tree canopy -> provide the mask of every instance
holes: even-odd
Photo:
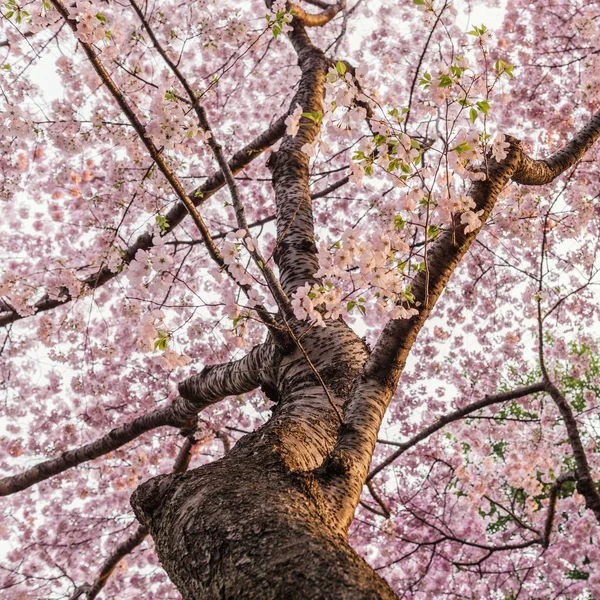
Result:
[[[194,471],[222,482],[231,473],[218,465],[253,465],[238,485],[260,497],[253,475],[283,490],[286,474],[300,474],[293,485],[320,508],[328,542],[343,537],[400,598],[587,599],[600,597],[600,326],[599,299],[600,199],[599,182],[600,3],[581,0],[510,0],[505,4],[436,0],[327,1],[131,0],[5,0],[0,9],[0,207],[0,471],[0,595],[5,598],[255,597],[189,591],[160,530],[179,489],[189,493]],[[377,577],[374,597],[392,597]]]

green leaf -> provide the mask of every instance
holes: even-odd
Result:
[[[158,226],[161,232],[168,230],[170,226],[168,221],[165,216],[160,215],[156,215],[155,219]]]
[[[353,310],[354,307],[355,309],[356,303],[354,300],[352,300],[347,303],[347,311],[349,312]]]
[[[476,103],[476,105],[483,114],[487,115],[490,108],[490,104],[487,100],[483,100],[481,101]]]
[[[446,74],[442,74],[439,78],[439,82],[438,86],[442,88],[451,86],[453,82],[450,76]]]
[[[301,115],[309,119],[318,124],[320,124],[321,120],[322,120],[323,116],[322,112],[319,111],[315,112],[305,112]]]
[[[107,21],[106,17],[101,13],[98,13],[95,15],[98,20],[104,23],[108,22]]]
[[[425,5],[425,0],[413,0],[413,3],[416,5]]]
[[[347,68],[345,64],[341,61],[337,61],[336,65],[336,69],[340,76],[343,76],[346,72]]]
[[[457,152],[459,155],[463,152],[466,152],[473,149],[472,148],[467,142],[462,142],[456,146],[456,147],[452,149]]]
[[[469,118],[474,124],[478,116],[477,110],[475,108],[471,108],[469,112]]]
[[[157,350],[162,351],[166,350],[168,346],[169,338],[170,337],[168,332],[158,330],[158,336],[154,343],[154,350],[157,351]]]
[[[360,311],[363,315],[366,315],[366,310],[363,304],[358,304],[357,306]]]

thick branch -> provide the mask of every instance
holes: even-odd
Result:
[[[320,128],[318,116],[313,120],[302,116],[299,129],[295,137],[285,136],[278,151],[271,156],[268,165],[272,173],[277,209],[277,245],[274,257],[279,268],[282,287],[288,296],[307,282],[315,283],[314,273],[319,269],[317,251],[314,241],[314,226],[309,185],[309,158],[302,150],[303,146],[314,142]],[[324,89],[324,81],[328,63],[321,50],[313,46],[301,23],[294,17],[290,39],[298,56],[298,62],[302,72],[298,90],[290,105],[290,114],[300,104],[304,113],[321,114]]]
[[[260,386],[267,374],[276,351],[273,344],[263,344],[256,347],[247,355],[238,361],[205,367],[202,372],[180,383],[180,395],[167,406],[135,419],[125,425],[114,429],[99,439],[75,449],[64,452],[58,457],[41,463],[19,474],[0,479],[0,497],[16,493],[69,469],[107,454],[121,447],[143,434],[153,429],[164,426],[185,427],[205,408],[230,395],[239,395],[253,390]]]
[[[378,430],[395,389],[413,343],[452,274],[463,258],[492,211],[499,193],[510,180],[522,182],[531,180],[529,176],[531,161],[522,151],[519,141],[507,136],[510,145],[507,157],[499,163],[489,156],[486,181],[474,181],[470,193],[476,205],[474,210],[479,216],[482,225],[466,233],[465,226],[458,224],[456,215],[454,226],[444,231],[428,254],[426,268],[415,279],[413,286],[415,302],[412,306],[419,312],[409,319],[390,320],[385,326],[375,347],[355,385],[345,412],[344,426],[340,431],[338,442],[329,462],[333,472],[341,474],[331,481],[332,502],[342,505],[343,521],[349,526],[356,506],[359,502],[361,490],[376,443]],[[597,113],[562,151],[552,156],[549,165],[560,165],[560,169],[567,169],[582,155],[600,135],[600,117]],[[588,488],[593,482],[583,478],[595,514],[600,514],[600,498],[597,503]],[[552,167],[553,178],[560,174],[558,167]]]
[[[344,9],[346,4],[345,0],[341,0],[337,3],[329,6],[322,12],[318,14],[312,14],[305,12],[302,8],[295,4],[290,3],[289,6],[291,11],[297,19],[301,21],[304,26],[309,27],[319,27],[323,26],[333,19],[336,15]]]
[[[554,519],[556,511],[556,504],[559,491],[563,484],[569,481],[576,481],[576,475],[570,472],[560,475],[552,485],[550,491],[548,510],[543,537],[543,544],[544,548],[548,548],[550,540],[550,536],[552,531]]]
[[[465,233],[465,227],[457,223],[454,228],[444,231],[429,253],[427,269],[416,277],[413,286],[417,314],[409,319],[394,319],[386,324],[375,347],[355,385],[345,412],[345,422],[331,458],[330,468],[340,474],[330,482],[331,501],[339,504],[342,514],[341,521],[347,528],[352,519],[364,483],[382,419],[396,387],[409,352],[421,328],[429,316],[436,301],[444,289],[450,277],[468,250],[480,229]],[[476,205],[475,211],[481,211],[480,219],[483,224],[491,212],[499,193],[518,169],[522,152],[517,142],[512,140],[507,158],[500,163],[490,160],[488,180],[473,183],[471,193]]]
[[[399,448],[369,473],[366,481],[369,481],[398,458],[409,449],[450,423],[461,419],[476,411],[486,407],[523,397],[535,393],[545,391],[545,384],[541,382],[529,386],[521,387],[511,391],[494,395],[487,395],[483,398],[451,413],[445,415],[441,417],[434,423],[423,430],[405,442],[399,444]]]
[[[587,151],[600,136],[600,109],[594,115],[587,125],[582,129],[562,148],[545,160],[536,160],[524,155],[519,169],[512,179],[517,183],[525,185],[541,185],[548,184],[582,158]]]
[[[173,421],[172,406],[170,405],[137,418],[122,426],[114,429],[99,439],[75,449],[64,452],[58,457],[41,463],[17,475],[7,477],[0,479],[0,496],[5,496],[16,493],[85,462],[95,459],[119,448],[150,430],[167,425],[176,426],[181,425]]]
[[[278,353],[276,346],[272,343],[267,342],[254,348],[251,352],[241,359],[233,362],[207,366],[198,374],[190,377],[179,384],[179,392],[181,397],[173,408],[174,415],[181,421],[188,421],[206,407],[219,401],[227,396],[244,394],[255,389],[270,380],[272,368]]]

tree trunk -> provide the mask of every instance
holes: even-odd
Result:
[[[338,599],[397,598],[392,590],[348,544],[346,526],[339,511],[326,495],[328,472],[322,466],[333,449],[339,428],[339,419],[323,388],[300,348],[281,358],[270,372],[279,401],[269,422],[259,430],[246,436],[221,460],[180,475],[163,475],[143,484],[133,496],[132,503],[138,519],[149,527],[163,566],[185,599],[233,599],[237,598],[284,599]],[[302,345],[340,411],[367,356],[363,343],[339,320],[325,329],[315,328],[302,339]]]

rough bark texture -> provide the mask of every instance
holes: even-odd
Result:
[[[272,599],[338,599],[396,598],[390,588],[351,548],[342,535],[332,530],[322,496],[310,475],[291,472],[283,467],[274,446],[255,453],[253,449],[255,437],[241,448],[237,446],[227,458],[182,476],[165,476],[142,487],[135,495],[134,504],[138,518],[148,524],[163,565],[185,599],[249,598]]]
[[[164,567],[185,599],[248,598],[274,599],[293,598],[387,599],[396,597],[388,586],[347,543],[346,530],[341,524],[336,506],[329,503],[323,489],[319,468],[333,449],[339,426],[336,413],[300,349],[296,349],[281,360],[276,372],[277,403],[271,420],[257,432],[246,436],[221,460],[182,475],[169,475],[156,478],[141,486],[131,500],[139,520],[149,528]],[[342,408],[351,388],[368,355],[363,343],[341,321],[308,332],[301,341],[337,406]]]

